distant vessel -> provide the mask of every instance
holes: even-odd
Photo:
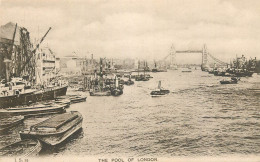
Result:
[[[153,67],[152,72],[167,72],[167,69],[164,69],[158,68],[156,62],[154,60],[154,69]]]
[[[135,77],[135,81],[149,81],[149,78],[145,77],[145,75],[139,75]]]
[[[182,72],[193,72],[190,70],[182,70]]]
[[[59,144],[65,140],[73,134],[82,128],[82,124],[83,118],[81,114],[76,111],[72,111],[67,113],[57,115],[50,118],[32,126],[30,128],[20,132],[21,139],[26,139],[30,138],[37,139],[46,144],[54,146]]]
[[[233,77],[232,76],[231,80],[223,80],[219,82],[222,84],[237,84],[238,83],[238,79]]]
[[[191,68],[189,67],[187,69],[183,69],[182,72],[188,73],[186,72],[192,72]]]
[[[143,71],[145,73],[142,75],[143,74],[139,75],[140,61],[139,63],[138,61],[138,75],[136,76],[135,77],[135,81],[149,81],[149,79],[150,78],[146,77],[145,72],[145,67]]]
[[[165,95],[169,93],[170,93],[170,91],[162,88],[161,85],[161,81],[159,81],[158,85],[158,89],[155,90],[150,93],[153,97],[158,96]]]
[[[129,79],[123,83],[126,85],[133,85],[134,83],[135,82],[131,80],[131,75],[129,75]]]
[[[103,75],[102,59],[100,59],[100,72],[97,76],[97,73],[94,74],[94,78],[92,79],[91,80],[91,88],[89,92],[90,96],[109,96],[113,95],[115,96],[119,95],[123,93],[123,85],[119,85],[119,81],[116,75],[115,74],[115,78],[117,78],[117,81],[116,79],[112,79],[104,78]]]
[[[38,155],[42,148],[42,146],[39,140],[33,139],[24,139],[26,140],[19,141],[4,147],[0,149],[0,156],[4,156],[11,157],[9,156],[18,157],[23,157],[34,156]]]
[[[226,70],[226,72],[227,72],[234,75],[236,77],[252,77],[253,74],[256,68],[256,58],[254,59],[247,60],[244,56],[243,54],[241,57],[238,57],[234,60],[230,64],[231,67]]]

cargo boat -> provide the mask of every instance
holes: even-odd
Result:
[[[35,105],[24,107],[16,107],[12,108],[0,109],[0,116],[15,116],[19,115],[28,116],[43,115],[59,113],[62,113],[66,111],[65,109],[66,105],[62,104],[58,104],[48,105],[41,104],[39,105]]]
[[[0,156],[13,157],[23,157],[34,156],[38,155],[42,148],[42,146],[39,140],[33,139],[24,139],[26,140],[19,141],[4,147],[0,149]]]
[[[24,116],[12,116],[14,117],[9,117],[1,118],[0,121],[0,133],[17,125],[23,122],[24,118]]]
[[[23,139],[32,138],[37,139],[46,144],[54,146],[59,144],[66,140],[67,138],[82,128],[82,124],[83,118],[81,114],[79,112],[75,111],[71,111],[63,114],[56,115],[39,123],[32,126],[28,129],[24,130],[20,132],[21,139]]]

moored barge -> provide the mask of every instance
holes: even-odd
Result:
[[[59,113],[62,113],[66,111],[65,109],[66,105],[62,104],[58,104],[48,105],[41,104],[39,105],[34,105],[26,107],[16,107],[12,108],[0,109],[0,116],[15,116],[19,115],[28,116],[43,115]]]
[[[17,125],[18,124],[22,123],[24,119],[24,116],[13,116],[11,117],[5,117],[0,119],[0,133]],[[2,115],[1,117],[3,117]]]
[[[20,132],[21,139],[34,138],[39,140],[45,144],[54,146],[59,144],[65,140],[70,136],[82,128],[82,124],[83,118],[81,114],[79,112],[75,111],[71,111],[63,114],[56,115],[39,123],[32,126],[28,129],[24,130]]]

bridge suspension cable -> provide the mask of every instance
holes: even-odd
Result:
[[[216,58],[209,53],[207,54],[215,61],[222,65],[228,65],[228,63],[222,61]]]

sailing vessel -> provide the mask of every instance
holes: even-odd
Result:
[[[73,134],[75,133],[82,128],[82,124],[83,118],[81,114],[76,111],[72,111],[67,113],[57,115],[52,117],[32,126],[28,129],[26,129],[20,132],[21,139],[26,139],[30,138],[37,139],[46,144],[54,146],[59,144],[61,143]]]
[[[169,93],[170,93],[170,91],[165,89],[161,87],[161,81],[159,81],[158,85],[158,89],[155,90],[150,93],[152,96],[153,97],[165,95]]]

